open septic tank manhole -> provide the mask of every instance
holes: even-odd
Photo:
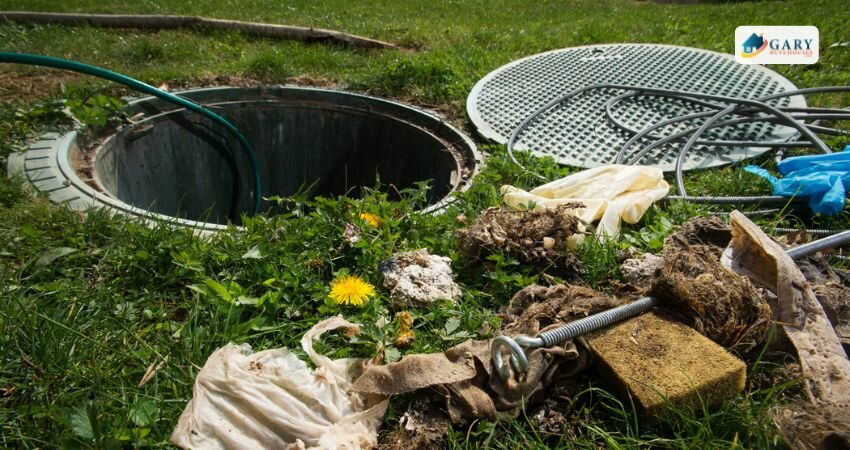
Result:
[[[288,87],[263,87],[259,88],[213,88],[184,91],[180,95],[204,105],[233,122],[253,144],[263,183],[263,197],[292,195],[306,189],[310,196],[356,195],[359,187],[375,187],[377,179],[393,193],[422,181],[430,182],[427,213],[442,206],[454,190],[464,189],[482,162],[472,140],[438,117],[418,109],[382,99],[330,90]],[[81,210],[100,205],[137,216],[165,218],[206,230],[221,229],[228,221],[237,222],[239,214],[253,211],[253,177],[249,160],[231,135],[204,117],[153,97],[130,102],[130,114],[144,113],[134,124],[122,127],[94,148],[82,153],[75,132],[65,134],[47,133],[25,152],[9,157],[9,173],[22,173],[38,189],[49,194],[51,199]],[[264,211],[273,205],[263,201]]]

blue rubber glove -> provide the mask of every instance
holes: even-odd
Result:
[[[766,170],[757,166],[746,166],[745,171],[761,176],[771,183],[774,189],[773,194],[788,197],[800,197],[809,198],[809,205],[813,212],[828,215],[838,215],[844,208],[847,190],[850,185],[850,144],[842,152],[823,155],[814,155],[788,158],[778,163],[778,169],[783,178],[779,179],[771,174]]]

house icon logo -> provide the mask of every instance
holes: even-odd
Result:
[[[756,25],[743,25],[737,27],[735,31],[733,52],[735,61],[741,64],[815,64],[819,58],[819,30],[814,26],[784,26]]]
[[[748,58],[754,57],[764,51],[768,46],[768,40],[765,39],[763,34],[752,33],[742,44],[742,48],[741,57]]]

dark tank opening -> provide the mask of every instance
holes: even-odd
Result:
[[[374,187],[377,179],[391,194],[422,181],[429,181],[428,201],[433,204],[442,200],[460,184],[471,150],[457,144],[465,144],[454,130],[429,123],[436,118],[404,106],[367,97],[321,90],[301,92],[294,96],[271,96],[261,91],[247,90],[244,100],[229,98],[224,101],[202,102],[237,125],[251,142],[258,160],[263,184],[263,197],[288,196],[307,189],[309,196],[358,195],[360,186]],[[106,141],[97,152],[94,163],[95,178],[105,191],[125,203],[161,214],[198,221],[219,223],[238,222],[240,214],[250,213],[253,205],[253,180],[248,159],[236,140],[217,125],[196,114],[181,110],[161,112],[155,109],[155,99],[136,106],[153,114],[140,122],[123,129]],[[264,200],[262,209],[267,210],[272,206]],[[429,119],[417,122],[417,113]]]

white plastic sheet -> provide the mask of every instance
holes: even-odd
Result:
[[[597,235],[602,238],[618,236],[621,227],[620,222],[637,223],[652,204],[667,195],[669,191],[669,185],[663,178],[663,172],[657,167],[622,165],[607,165],[582,171],[540,186],[528,192],[509,185],[503,186],[504,201],[507,205],[517,208],[523,208],[531,204],[536,208],[549,208],[572,202],[584,204],[584,208],[572,210],[574,215],[588,223],[599,220]]]
[[[351,392],[352,381],[362,373],[366,359],[346,359],[332,360],[313,351],[313,344],[324,332],[340,328],[358,328],[338,315],[319,323],[305,333],[301,341],[302,347],[316,367],[315,371],[286,348],[275,349],[252,353],[250,346],[230,344],[216,350],[196,377],[192,399],[185,408],[171,437],[171,442],[179,447],[196,450],[295,448],[302,449],[369,449],[377,444],[377,431],[382,422],[388,403],[385,397],[366,397]]]

